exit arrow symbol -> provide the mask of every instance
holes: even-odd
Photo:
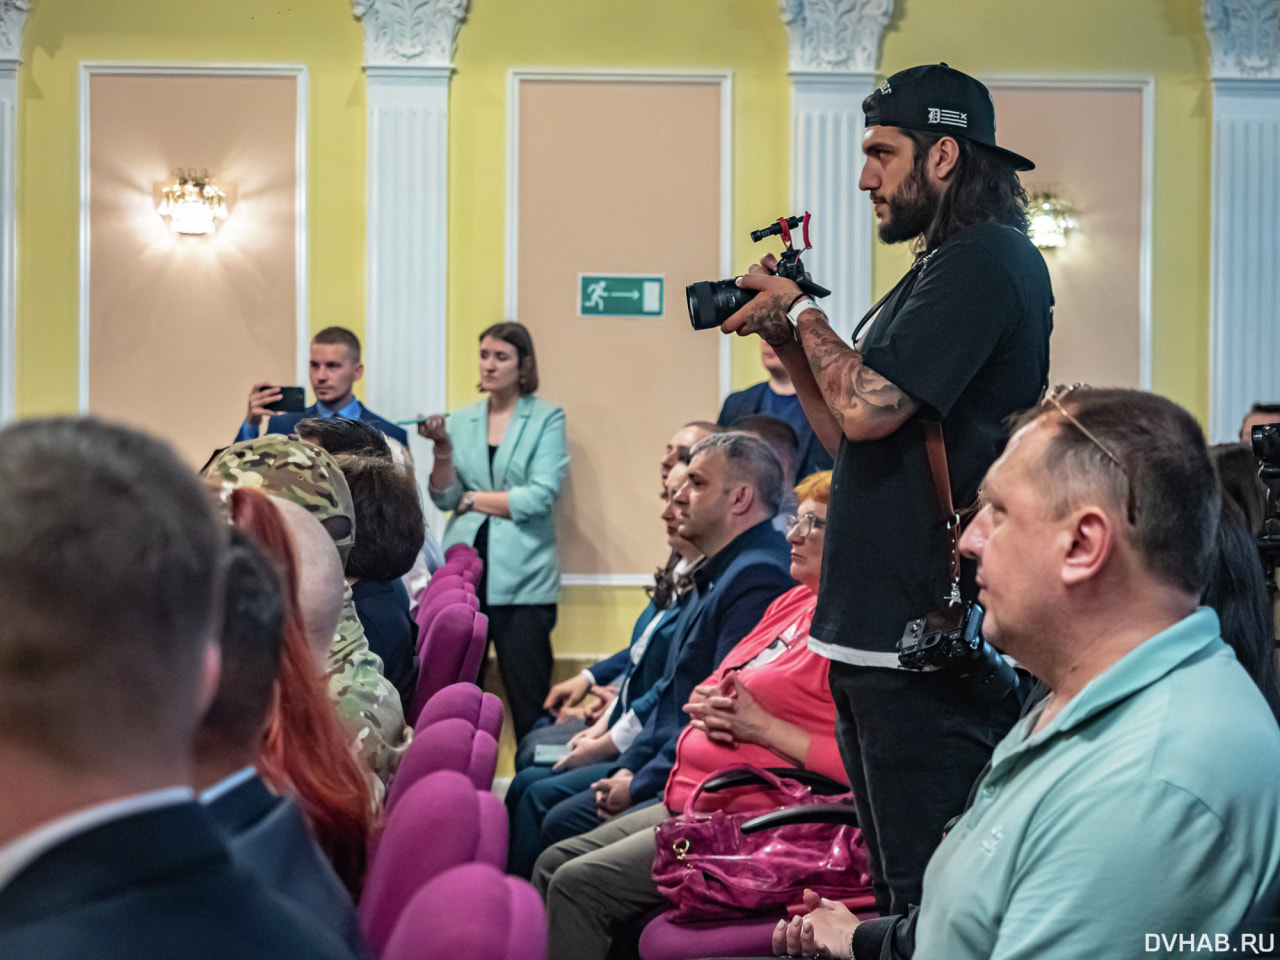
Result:
[[[632,291],[628,292],[607,292],[603,295],[611,297],[619,297],[632,299],[634,300],[639,299],[640,295],[639,291]]]

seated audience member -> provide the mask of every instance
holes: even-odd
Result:
[[[335,456],[342,454],[357,454],[388,459],[413,482],[415,476],[412,456],[406,446],[386,436],[373,425],[364,421],[335,416],[328,418],[309,418],[298,423],[294,432],[301,438],[315,444]],[[424,537],[420,552],[415,558],[413,567],[403,577],[407,595],[412,603],[416,603],[432,572],[444,564],[443,551],[423,518]]]
[[[252,872],[263,885],[286,899],[343,940],[355,955],[366,951],[350,896],[319,848],[299,807],[291,800],[270,791],[254,768],[271,709],[281,654],[284,613],[282,585],[270,562],[245,534],[234,532],[226,568],[221,637],[221,670],[217,692],[198,729],[195,742],[196,781],[209,816],[220,829],[236,862]]]
[[[341,943],[238,866],[192,790],[195,730],[217,687],[218,653],[216,623],[226,536],[196,478],[165,445],[142,434],[91,419],[25,420],[0,432],[0,647],[0,956],[25,960],[200,960],[352,957]]]
[[[542,848],[541,829],[546,813],[558,803],[589,788],[592,783],[609,773],[612,761],[633,742],[643,723],[634,706],[663,674],[670,646],[693,587],[692,572],[701,557],[696,549],[678,534],[673,494],[684,484],[688,466],[678,462],[668,474],[666,499],[662,515],[676,564],[663,567],[656,575],[650,603],[634,624],[630,647],[620,652],[625,661],[620,673],[610,673],[610,679],[619,679],[619,692],[608,710],[589,728],[580,731],[569,740],[570,754],[552,766],[527,766],[516,774],[505,797],[510,818],[508,872],[527,878]],[[534,730],[524,740],[536,737],[542,731]]]
[[[1201,603],[1218,614],[1222,639],[1231,647],[1241,665],[1254,681],[1275,716],[1280,720],[1280,684],[1277,679],[1276,637],[1271,595],[1268,590],[1257,542],[1247,528],[1242,514],[1235,502],[1223,494],[1217,534],[1215,556],[1208,584],[1203,593]]]
[[[366,866],[368,841],[375,823],[375,778],[367,774],[339,722],[306,636],[298,601],[298,552],[326,547],[313,518],[291,503],[266,497],[247,489],[231,493],[231,518],[236,529],[244,531],[271,558],[280,572],[284,605],[282,653],[274,700],[256,765],[266,782],[279,792],[295,795],[313,828],[317,840],[354,899],[359,894]],[[331,636],[335,620],[329,619],[327,633]]]
[[[787,422],[776,417],[765,415],[747,415],[736,420],[731,429],[757,437],[769,445],[782,464],[785,483],[794,485],[799,448],[796,433]],[[786,519],[795,512],[797,506],[794,491],[787,488],[779,512],[774,521],[775,527],[785,534]]]
[[[354,385],[363,377],[360,340],[349,330],[339,326],[329,326],[315,334],[310,346],[310,382],[316,401],[299,413],[279,413],[267,409],[268,405],[279,401],[282,396],[279,386],[263,382],[255,383],[248,396],[247,414],[236,439],[242,441],[256,438],[263,423],[267,433],[291,434],[299,421],[308,418],[327,418],[339,416],[371,423],[388,436],[403,444],[407,442],[407,434],[403,429],[368,409],[353,394]]]
[[[1267,491],[1259,475],[1259,464],[1250,444],[1224,443],[1209,447],[1224,495],[1235,503],[1241,510],[1245,524],[1251,536],[1256,537],[1261,531],[1267,504]]]
[[[674,465],[682,460],[686,462],[692,446],[705,437],[720,431],[717,426],[706,421],[691,421],[676,431],[666,445],[664,456],[660,463],[661,480],[665,488],[669,472]]]
[[[1240,441],[1247,445],[1251,445],[1251,432],[1253,427],[1270,424],[1280,423],[1280,403],[1254,403],[1243,420],[1240,433]]]
[[[1131,390],[1058,390],[1031,411],[985,478],[985,505],[962,536],[962,550],[977,560],[984,635],[1046,682],[1051,693],[1000,742],[968,808],[943,839],[927,866],[919,912],[860,923],[840,905],[807,895],[810,914],[777,924],[774,952],[835,957],[1070,958],[1150,954],[1152,934],[1227,935],[1280,873],[1280,730],[1262,695],[1220,636],[1217,615],[1198,605],[1214,560],[1220,494],[1200,429],[1188,413],[1165,399]]]
[[[417,624],[410,614],[408,593],[400,578],[410,570],[422,547],[425,529],[419,493],[412,479],[395,467],[389,458],[343,454],[336,457],[353,497],[358,535],[344,569],[351,586],[355,608],[371,650],[382,659],[386,676],[396,686],[404,706],[412,699],[418,676],[416,654]]]
[[[784,536],[771,526],[782,495],[782,469],[766,443],[744,434],[728,432],[708,436],[693,447],[686,481],[675,495],[679,534],[707,558],[694,573],[695,589],[677,626],[662,675],[632,709],[644,720],[638,736],[616,759],[610,775],[594,782],[588,789],[555,805],[544,819],[540,843],[543,847],[583,832],[639,803],[658,797],[673,765],[676,741],[689,716],[681,710],[697,684],[710,673],[759,620],[769,603],[795,585],[788,574],[790,550]]]
[[[737,429],[736,422],[744,416],[761,414],[784,420],[794,429],[798,444],[797,469],[794,479],[788,476],[788,482],[795,482],[815,472],[832,469],[833,457],[824,449],[813,432],[802,410],[794,387],[784,365],[770,345],[761,339],[761,359],[770,379],[733,393],[726,397],[717,421],[719,426]]]
[[[693,718],[680,735],[662,803],[634,809],[581,836],[563,840],[539,857],[533,880],[548,904],[549,956],[605,960],[618,928],[665,904],[653,880],[654,827],[673,813],[681,813],[692,790],[707,776],[732,765],[746,763],[761,767],[795,766],[810,769],[848,783],[834,734],[836,715],[827,679],[829,660],[809,650],[806,641],[817,600],[830,472],[819,472],[796,487],[800,510],[788,522],[792,577],[801,584],[778,598],[707,679],[695,688],[683,710]],[[707,795],[701,806],[764,811],[777,804],[771,793],[734,791]]]
[[[355,512],[350,493],[339,466],[324,449],[294,436],[269,434],[257,439],[234,444],[216,453],[204,469],[204,475],[231,485],[259,489],[302,506],[319,519],[332,538],[344,565],[356,538]],[[330,695],[338,706],[339,717],[370,768],[386,785],[412,739],[412,730],[405,723],[399,692],[385,676],[381,659],[371,651],[347,587],[339,622],[328,656],[327,679]]]

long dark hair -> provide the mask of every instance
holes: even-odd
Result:
[[[942,195],[932,222],[923,234],[925,251],[933,250],[962,229],[977,223],[992,221],[1010,226],[1025,234],[1028,230],[1027,195],[1016,170],[992,152],[962,136],[953,137],[960,151],[952,175],[951,185]],[[899,128],[913,143],[913,176],[923,178],[930,148],[948,134]]]
[[[1275,626],[1271,598],[1267,588],[1257,543],[1247,527],[1243,512],[1229,496],[1222,496],[1216,556],[1210,581],[1202,596],[1202,603],[1216,610],[1220,620],[1222,639],[1233,649],[1239,662],[1259,688],[1275,716],[1280,720],[1280,684],[1277,679]]]

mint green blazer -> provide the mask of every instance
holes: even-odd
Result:
[[[564,410],[529,396],[520,397],[496,453],[491,473],[488,457],[487,399],[453,413],[447,425],[452,443],[455,481],[447,490],[430,490],[432,500],[440,510],[452,511],[465,491],[507,491],[511,519],[489,517],[487,591],[491,605],[556,603],[558,599],[561,575],[556,542],[555,508],[568,462]],[[486,515],[470,512],[449,519],[442,541],[446,549],[456,543],[472,544]]]

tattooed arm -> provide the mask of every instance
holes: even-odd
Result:
[[[739,285],[758,290],[759,294],[725,322],[720,329],[742,335],[757,333],[772,345],[790,373],[810,424],[827,450],[833,451],[841,433],[851,441],[879,439],[893,433],[918,410],[922,404],[863,363],[862,353],[842,341],[833,331],[821,310],[807,309],[798,317],[799,344],[786,315],[792,303],[803,294],[793,282],[754,270],[739,280]],[[809,386],[816,389],[826,409],[824,418],[809,410],[815,399]],[[828,419],[834,430],[819,428],[824,419]]]

